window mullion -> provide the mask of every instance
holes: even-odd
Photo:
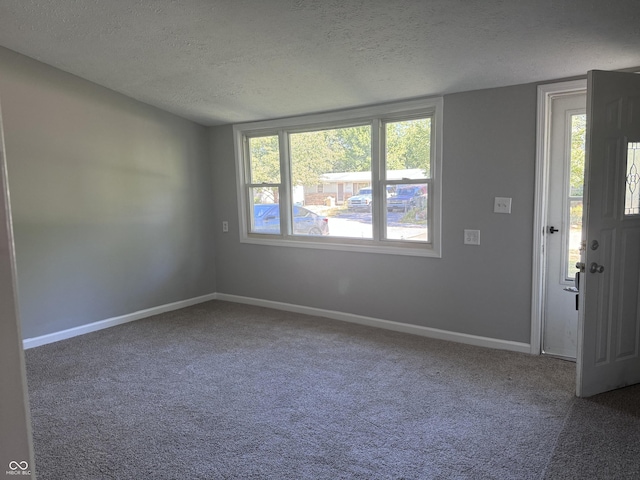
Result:
[[[293,235],[292,205],[291,206],[292,192],[291,163],[290,155],[289,134],[287,130],[279,130],[280,161],[281,183],[279,190],[280,202],[281,235],[288,236]]]
[[[250,233],[253,216],[253,212],[251,210],[253,203],[250,196],[251,188],[251,179],[250,152],[249,140],[247,136],[243,135],[242,138],[242,149],[243,155],[242,174],[244,185],[242,185],[243,191],[243,200],[240,205],[244,205],[244,218],[242,215],[240,219],[244,219],[242,228],[244,232]]]
[[[373,207],[372,212],[372,232],[374,241],[380,241],[384,236],[383,228],[385,223],[386,211],[384,203],[383,191],[386,191],[382,184],[384,164],[383,158],[382,147],[383,138],[382,131],[382,122],[378,119],[373,119],[371,129],[371,171]]]

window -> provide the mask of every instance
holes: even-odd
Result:
[[[440,192],[442,99],[428,99],[333,113],[238,125],[234,126],[241,232],[241,241],[249,243],[440,257]]]
[[[384,159],[385,167],[382,182],[387,212],[385,230],[387,239],[429,243],[428,220],[429,216],[428,199],[430,179],[431,149],[431,116],[415,119],[385,122],[384,134],[385,146]],[[398,219],[393,213],[397,211],[403,215]]]
[[[625,207],[624,212],[625,216],[636,215],[640,214],[640,175],[639,171],[640,165],[640,142],[629,142],[627,146],[627,164],[625,180]]]
[[[580,253],[582,233],[583,200],[584,180],[585,148],[586,122],[586,114],[571,114],[569,118],[570,126],[570,135],[568,148],[570,155],[569,175],[566,180],[565,190],[568,194],[566,201],[569,208],[565,211],[565,224],[569,226],[569,235],[566,236],[563,255],[566,260],[564,273],[566,281],[573,281],[575,277],[576,263],[580,261]],[[568,214],[568,223],[566,220]]]

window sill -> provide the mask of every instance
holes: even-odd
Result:
[[[422,257],[441,258],[441,252],[435,249],[432,244],[422,243],[411,244],[406,242],[381,241],[352,239],[348,238],[330,238],[322,237],[321,241],[311,237],[304,237],[292,239],[280,236],[272,236],[251,234],[241,237],[241,243],[270,246],[285,247],[291,247],[349,252],[357,252]]]

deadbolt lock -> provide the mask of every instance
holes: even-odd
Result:
[[[591,243],[591,250],[597,250],[599,246],[599,242],[597,240],[593,240]]]

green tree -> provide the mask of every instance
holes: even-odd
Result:
[[[278,136],[274,135],[262,137],[252,137],[249,139],[250,161],[250,166],[251,176],[250,183],[254,184],[267,183],[280,183],[280,160]]]
[[[330,141],[331,148],[335,154],[331,172],[356,172],[369,171],[371,168],[371,129],[369,125],[345,128],[330,131],[332,135]]]
[[[289,135],[292,181],[293,185],[312,185],[320,183],[321,174],[341,172],[363,172],[371,170],[371,127],[367,125],[306,132],[293,133]],[[429,118],[386,123],[386,147],[387,169],[392,170],[422,168],[428,178],[430,171],[430,154],[431,120]],[[278,135],[250,138],[251,173],[251,184],[280,183],[280,160]]]
[[[386,161],[388,170],[416,169],[419,168],[424,170],[426,178],[430,176],[431,130],[431,119],[427,118],[425,119],[420,119],[387,123],[386,132]]]
[[[317,131],[297,133],[290,135],[291,172],[293,185],[313,185],[319,183],[320,174],[330,172],[333,161],[334,153],[330,147],[330,143],[331,131]]]
[[[571,156],[570,179],[570,196],[583,196],[584,180],[585,148],[586,128],[586,114],[579,115],[572,115],[571,130]]]
[[[371,167],[371,137],[369,125],[290,134],[290,149],[293,185],[312,185],[320,182],[320,176],[325,173],[360,171],[369,171]]]

